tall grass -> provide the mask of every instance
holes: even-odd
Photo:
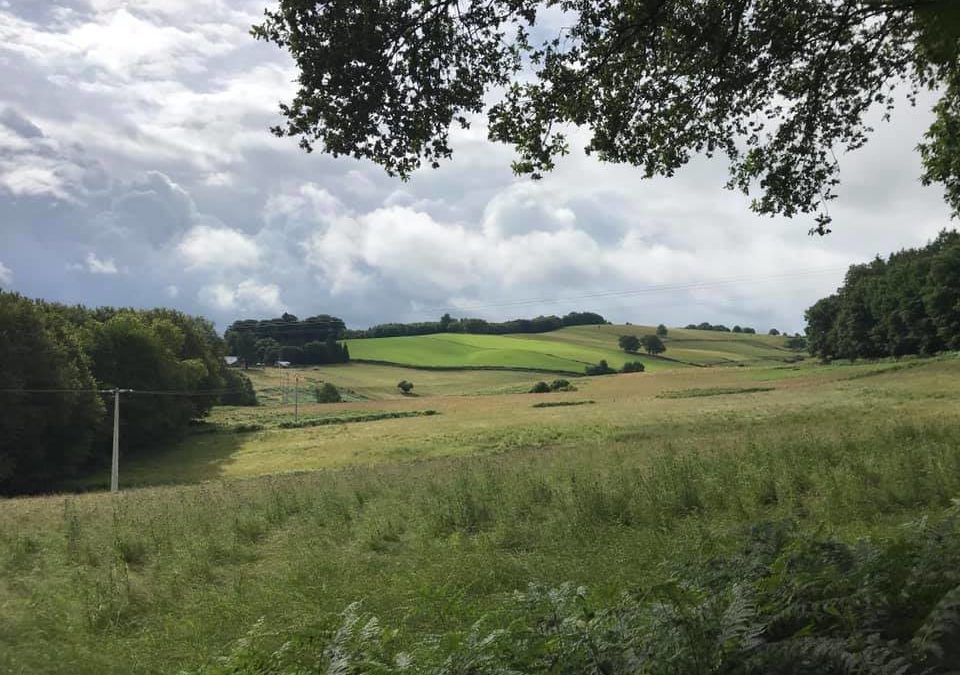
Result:
[[[9,502],[0,514],[0,672],[103,673],[168,672],[210,661],[260,619],[277,634],[258,647],[268,651],[283,642],[285,627],[304,624],[362,599],[365,609],[415,635],[461,629],[484,616],[502,611],[511,593],[531,582],[587,584],[591,601],[610,604],[630,584],[664,582],[670,575],[662,560],[695,564],[737,547],[744,523],[785,520],[843,538],[891,531],[897,522],[946,509],[960,493],[960,427],[954,419],[904,419],[878,414],[858,421],[822,411],[728,424],[676,425],[654,435],[647,429],[572,445],[537,445],[486,456],[129,492],[118,496],[94,495]]]

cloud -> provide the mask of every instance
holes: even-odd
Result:
[[[92,252],[89,252],[86,259],[87,270],[92,274],[113,275],[118,274],[118,270],[114,261],[112,258],[100,259]]]
[[[7,262],[16,261],[18,290],[31,295],[90,304],[169,305],[210,316],[222,327],[241,315],[333,313],[353,324],[433,318],[437,307],[460,307],[464,313],[496,318],[591,308],[617,320],[678,324],[704,320],[799,330],[804,308],[839,284],[844,266],[906,246],[921,245],[950,221],[938,188],[922,188],[915,146],[929,120],[930,98],[898,111],[862,151],[839,157],[844,183],[832,208],[835,234],[825,239],[807,237],[810,222],[753,217],[744,196],[723,190],[727,172],[722,162],[697,159],[671,179],[642,180],[634,167],[602,164],[578,151],[587,134],[571,132],[572,153],[539,183],[517,178],[510,172],[511,148],[488,143],[482,115],[469,131],[453,131],[454,159],[437,171],[422,169],[402,184],[368,162],[301,152],[293,139],[276,139],[267,129],[280,121],[276,105],[295,91],[296,70],[285,52],[251,39],[247,29],[262,14],[262,0],[68,0],[56,3],[0,2],[0,213],[0,250]],[[1,267],[0,282],[9,284],[10,270]],[[137,265],[118,285],[113,277]]]
[[[0,284],[11,284],[13,280],[13,271],[1,262],[0,261]]]
[[[200,301],[209,307],[222,312],[266,312],[279,313],[284,308],[280,298],[280,288],[276,284],[259,282],[251,279],[247,279],[233,286],[222,284],[213,284],[202,288],[198,295]]]
[[[185,236],[177,248],[190,268],[203,268],[224,270],[257,267],[260,262],[261,255],[256,243],[244,234],[226,227],[215,227],[200,225],[192,228]]]

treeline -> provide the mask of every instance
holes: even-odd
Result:
[[[347,346],[338,343],[347,330],[342,319],[327,315],[318,315],[301,320],[294,315],[286,313],[279,318],[263,320],[237,320],[226,330],[224,338],[231,355],[237,356],[243,365],[262,363],[272,365],[280,361],[305,365],[349,362],[349,352]]]
[[[752,334],[756,334],[756,330],[751,327],[742,327],[738,325],[734,326],[732,329],[722,324],[713,325],[707,322],[703,322],[699,324],[689,324],[685,326],[686,329],[697,330],[703,330],[721,332],[726,332]],[[772,335],[779,335],[779,332],[771,332]]]
[[[903,250],[884,259],[878,257],[869,263],[851,266],[842,285],[836,293],[819,301],[806,311],[808,348],[811,354],[824,358],[873,358],[913,354],[928,355],[942,351],[960,349],[960,235],[955,231],[944,231],[924,248]]]
[[[204,416],[219,400],[236,404],[256,403],[248,378],[224,367],[224,345],[209,321],[167,309],[145,310],[73,307],[31,300],[17,294],[0,292],[0,493],[6,494],[48,489],[64,480],[108,462],[112,436],[112,398],[99,392],[117,387],[145,392],[181,392],[175,395],[155,393],[123,395],[121,414],[121,451],[142,452],[184,432],[191,420]]]
[[[591,312],[571,312],[562,317],[554,315],[536,317],[532,319],[518,319],[502,322],[491,322],[477,318],[464,318],[456,319],[445,313],[439,321],[411,323],[392,323],[376,325],[366,329],[345,331],[344,338],[374,338],[425,335],[441,333],[489,334],[544,333],[570,326],[603,324],[607,323],[602,315]]]

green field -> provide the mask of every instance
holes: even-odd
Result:
[[[655,333],[655,327],[603,325],[570,327],[548,333],[503,336],[485,335],[444,334],[406,337],[347,340],[353,359],[421,367],[520,368],[581,374],[586,366],[605,359],[613,368],[619,368],[627,361],[642,361],[648,370],[695,365],[714,365],[736,363],[765,363],[782,362],[795,354],[784,346],[786,338],[678,329],[672,329],[664,341],[668,351],[660,358],[627,354],[618,348],[617,341],[620,336],[630,334],[641,335]]]
[[[259,408],[220,408],[191,436],[152,459],[122,458],[121,484],[148,486],[113,497],[104,493],[12,499],[0,502],[0,673],[169,673],[207,668],[221,673],[300,672],[268,669],[270,659],[317,658],[317,638],[355,600],[392,630],[395,649],[412,649],[429,635],[448,634],[446,645],[459,644],[481,617],[486,630],[508,625],[513,593],[532,584],[585,586],[589,603],[604,607],[629,589],[654,585],[691,566],[738,551],[749,528],[759,522],[790,523],[791,531],[852,542],[861,537],[901,537],[904,522],[940,517],[960,493],[960,359],[946,358],[853,365],[763,365],[738,368],[677,368],[639,374],[576,379],[578,391],[537,395],[510,392],[539,377],[528,372],[425,372],[362,364],[293,373],[346,384],[371,396],[332,405],[303,404],[298,418],[337,421],[317,427],[282,429],[294,409],[272,398]],[[428,395],[402,398],[388,389],[399,371],[420,379]],[[436,415],[379,419],[380,414],[429,410]],[[270,370],[254,377],[267,390],[281,375]],[[261,425],[257,432],[232,431],[240,423]],[[267,656],[296,635],[281,656]]]

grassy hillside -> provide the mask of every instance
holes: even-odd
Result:
[[[617,339],[626,334],[644,335],[655,332],[655,327],[629,326],[577,326],[547,333],[504,336],[448,334],[423,336],[353,340],[348,341],[352,358],[423,367],[491,367],[524,368],[573,373],[582,373],[585,366],[605,359],[612,367],[619,368],[628,360],[642,360],[649,371],[685,365],[716,365],[736,363],[767,363],[782,362],[795,354],[785,348],[785,338],[778,337],[673,329],[664,341],[668,349],[663,358],[652,358],[645,355],[628,355],[618,348]]]
[[[440,370],[412,369],[396,366],[352,362],[347,364],[315,366],[292,369],[264,368],[252,368],[246,371],[256,389],[262,404],[272,405],[283,402],[283,389],[288,390],[287,400],[292,403],[292,388],[295,377],[300,377],[300,402],[308,403],[313,400],[312,391],[316,383],[331,382],[337,386],[345,400],[388,400],[393,399],[412,400],[400,393],[396,384],[403,379],[415,383],[414,394],[418,397],[456,395],[488,395],[526,392],[541,376],[535,373],[509,370]]]
[[[903,522],[941,512],[960,491],[960,414],[956,408],[960,359],[879,364],[678,370],[577,380],[580,391],[545,395],[436,396],[426,399],[438,415],[294,429],[278,427],[293,412],[286,406],[217,410],[212,426],[150,463],[123,458],[122,481],[186,484],[127,491],[115,498],[103,493],[6,500],[0,511],[0,673],[168,673],[212,663],[256,625],[261,626],[225,672],[255,672],[257,650],[271,651],[293,635],[309,635],[355,600],[397,632],[398,647],[432,633],[464,630],[482,616],[493,631],[514,591],[532,583],[586,585],[590,603],[610,603],[626,589],[664,581],[678,563],[700,568],[706,559],[738,550],[748,526],[760,520],[793,522],[797,528],[850,541],[865,535],[895,535]],[[426,401],[397,399],[307,407],[301,414],[312,418],[422,409]],[[315,659],[316,638],[303,637],[287,649]],[[589,400],[596,404],[563,408],[534,408],[539,402]],[[261,423],[261,431],[237,434],[227,428],[241,421]],[[324,467],[340,467],[335,471],[287,474]]]

